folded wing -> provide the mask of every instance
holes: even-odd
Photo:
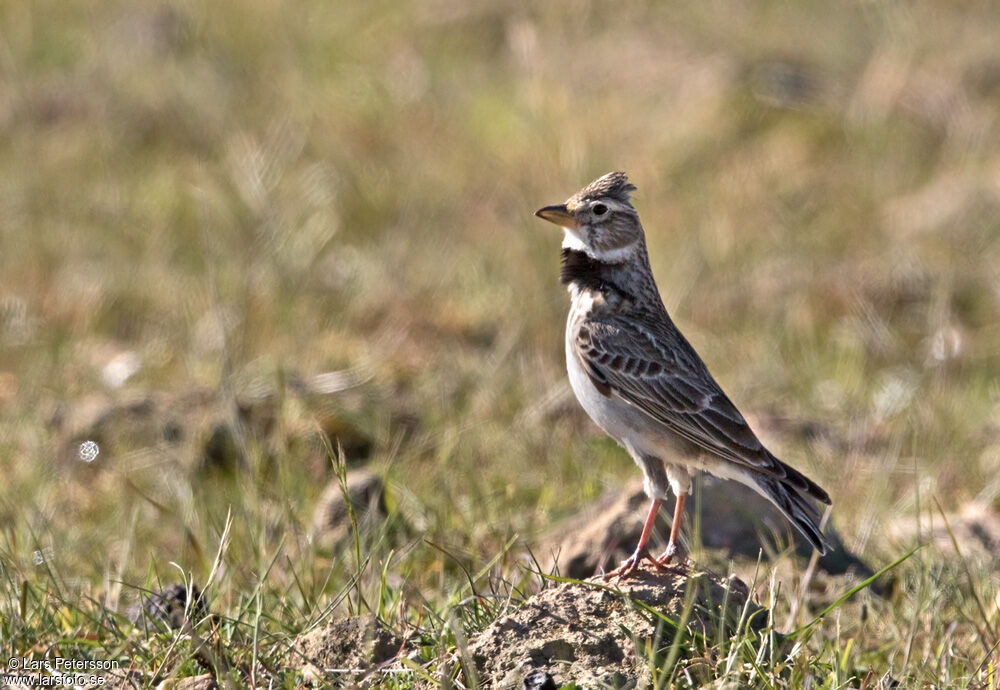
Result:
[[[741,414],[717,384],[695,351],[664,314],[653,315],[631,312],[628,317],[611,312],[601,315],[593,315],[578,328],[576,352],[595,385],[606,395],[616,395],[664,426],[667,430],[709,452],[746,469],[784,481],[810,496],[828,504],[830,500],[826,492],[802,474],[780,461],[763,446]]]

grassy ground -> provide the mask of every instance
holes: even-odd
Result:
[[[890,525],[926,525],[973,502],[1000,504],[1000,224],[1000,9],[988,3],[639,3],[387,2],[76,2],[9,0],[0,5],[0,332],[0,648],[6,653],[116,658],[178,677],[200,671],[195,643],[166,634],[136,634],[118,617],[142,591],[187,577],[207,587],[227,665],[247,684],[295,684],[286,653],[292,638],[328,613],[376,607],[394,625],[423,634],[422,664],[433,674],[456,645],[454,627],[469,635],[495,615],[474,601],[464,571],[481,572],[476,591],[539,585],[524,569],[525,553],[550,526],[637,472],[629,459],[589,425],[570,398],[563,369],[561,332],[568,300],[557,281],[558,234],[530,214],[611,169],[630,172],[666,305],[734,400],[748,412],[821,427],[822,436],[769,435],[776,450],[831,490],[834,522],[850,546],[880,567],[915,545],[891,536]],[[897,589],[888,600],[862,594],[815,625],[795,659],[758,653],[766,641],[752,640],[727,669],[726,650],[659,657],[679,687],[716,676],[763,687],[847,687],[890,669],[910,687],[996,687],[997,558],[927,546],[899,568]],[[266,440],[247,430],[245,469],[208,473],[191,461],[192,448],[123,441],[90,464],[66,457],[63,416],[137,395],[216,391],[223,405],[257,386],[347,369],[365,383],[352,391],[352,419],[374,442],[370,464],[389,484],[389,519],[363,535],[361,569],[352,546],[325,553],[308,540],[310,511],[323,485],[305,458],[316,450],[310,405],[283,397]],[[778,611],[792,607],[794,581],[774,594]],[[796,617],[806,623],[825,605],[808,599]],[[198,429],[197,413],[181,404],[181,426]],[[112,360],[135,374],[117,388]],[[763,575],[757,595],[767,601],[776,578]]]

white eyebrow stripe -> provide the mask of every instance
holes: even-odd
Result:
[[[634,213],[634,209],[628,204],[624,204],[617,200],[609,197],[604,197],[590,201],[590,205],[601,203],[607,206],[610,210],[629,213]]]

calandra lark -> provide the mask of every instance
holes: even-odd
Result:
[[[691,492],[691,473],[702,469],[718,477],[742,482],[769,499],[822,554],[828,545],[819,527],[819,514],[809,498],[830,504],[829,495],[813,481],[780,460],[762,445],[739,411],[720,388],[696,352],[673,323],[662,302],[650,268],[643,229],[629,196],[635,189],[623,172],[612,172],[596,180],[561,204],[543,207],[535,215],[564,228],[561,279],[573,297],[566,328],[566,360],[571,387],[588,415],[626,450],[644,472],[644,488],[652,502],[635,552],[607,577],[629,575],[644,558],[663,571],[677,552],[678,535],[686,496]],[[667,549],[658,559],[648,554],[647,545],[658,508],[667,497],[668,485],[677,498]]]

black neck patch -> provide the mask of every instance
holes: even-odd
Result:
[[[632,297],[607,277],[613,269],[622,265],[618,263],[602,262],[594,259],[582,251],[563,247],[561,254],[561,282],[565,285],[576,284],[579,288],[593,290],[605,293],[612,291],[627,299]]]

